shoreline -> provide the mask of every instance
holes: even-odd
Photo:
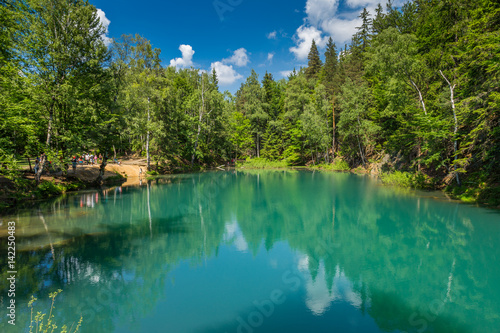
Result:
[[[379,172],[373,173],[371,168],[352,168],[348,170],[335,170],[318,167],[301,166],[291,167],[281,167],[277,168],[271,167],[256,167],[246,166],[242,165],[235,169],[252,170],[274,170],[278,171],[285,170],[304,170],[339,173],[349,173],[359,175],[363,175],[372,177],[381,181],[381,185],[396,188],[417,190],[425,192],[438,192],[443,194],[443,195],[451,200],[464,204],[473,205],[480,207],[496,210],[500,210],[500,203],[491,204],[486,201],[477,199],[470,199],[470,197],[461,198],[459,195],[455,195],[445,187],[437,188],[421,188],[404,186],[396,184],[388,184],[383,182]]]
[[[33,195],[19,199],[13,198],[6,198],[15,200],[9,205],[5,205],[0,216],[7,215],[18,209],[26,208],[40,202],[75,193],[87,190],[96,190],[113,188],[117,186],[140,186],[142,181],[153,178],[170,175],[170,174],[147,176],[144,172],[146,166],[141,163],[137,163],[129,164],[124,161],[121,165],[113,164],[107,164],[106,169],[103,186],[99,187],[95,186],[92,182],[98,174],[100,165],[85,165],[77,167],[76,178],[71,169],[66,176],[58,175],[43,176],[41,181],[56,184],[65,184],[70,188],[64,191],[43,197],[36,197]],[[379,180],[382,186],[389,186],[395,188],[417,190],[430,193],[435,192],[441,193],[444,197],[457,202],[496,210],[500,210],[500,206],[494,205],[478,200],[472,201],[468,200],[464,200],[443,188],[426,189],[402,186],[397,184],[387,184],[383,182],[379,174],[373,173],[366,169],[361,170],[358,168],[347,170],[331,170],[318,167],[303,166],[273,167],[258,167],[260,168],[239,166],[230,168],[238,171],[255,170],[269,170],[282,171],[291,170],[298,171],[303,170],[312,171],[349,173],[359,175],[364,175]],[[201,171],[222,170],[214,166],[214,168],[202,170]],[[192,172],[183,172],[180,174],[188,174]],[[29,176],[25,179],[35,178]],[[228,172],[228,167],[223,169]],[[143,173],[139,173],[142,167]]]

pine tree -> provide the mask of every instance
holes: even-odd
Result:
[[[242,112],[251,122],[251,126],[254,136],[257,157],[260,157],[260,145],[262,137],[265,131],[268,119],[268,114],[264,111],[262,103],[262,88],[258,79],[257,73],[252,69],[251,73],[244,84],[243,83],[237,94],[237,102],[236,100],[237,111]]]
[[[372,19],[370,18],[370,14],[365,7],[361,13],[358,17],[362,19],[362,24],[360,27],[356,27],[357,30],[358,28],[357,36],[359,40],[360,46],[362,51],[365,51],[366,47],[368,47],[370,42],[371,37],[372,23]]]
[[[217,75],[215,68],[213,68],[212,73],[211,82],[215,90],[218,90],[218,85],[219,83]]]
[[[338,94],[341,86],[340,82],[339,67],[338,58],[336,50],[336,46],[331,37],[330,36],[325,53],[325,65],[323,69],[323,82],[329,95],[332,106],[332,138],[333,136],[332,145],[332,152],[334,158],[335,156],[335,145],[336,129],[335,98]]]
[[[334,88],[334,84],[337,80],[338,54],[337,56],[336,46],[331,37],[330,36],[325,53],[325,64],[323,68],[323,82],[327,88],[332,95]]]
[[[383,9],[380,3],[379,3],[375,10],[375,18],[373,19],[372,26],[372,30],[375,36],[376,35],[380,33],[386,28],[385,23],[385,14],[383,13]]]
[[[316,44],[314,39],[313,39],[310,51],[308,57],[308,66],[306,70],[306,76],[308,79],[317,78],[322,66],[322,64]]]

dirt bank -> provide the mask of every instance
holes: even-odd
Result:
[[[104,179],[114,176],[116,176],[117,173],[128,178],[131,177],[137,177],[141,176],[141,168],[143,177],[146,170],[146,161],[142,159],[130,159],[120,161],[120,164],[112,163],[107,164],[105,170]],[[68,176],[74,176],[81,180],[86,182],[90,182],[96,179],[99,173],[100,165],[78,165],[76,169],[76,174],[71,167],[68,172]]]

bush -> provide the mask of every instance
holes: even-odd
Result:
[[[278,161],[272,161],[265,158],[252,158],[254,159],[247,158],[245,162],[241,164],[237,162],[237,167],[242,167],[252,169],[250,168],[257,169],[278,168],[287,168],[289,165],[287,161],[286,160]]]
[[[392,173],[382,173],[381,172],[380,177],[383,183],[387,185],[394,185],[402,187],[414,187],[414,180],[412,174],[411,174],[407,172],[396,171]]]
[[[387,185],[392,185],[409,188],[424,189],[430,190],[436,188],[436,180],[426,175],[421,172],[413,173],[397,171],[391,172],[393,173],[385,172],[380,174],[380,177],[383,183]]]
[[[66,189],[64,186],[55,184],[55,183],[48,181],[42,181],[38,186],[36,190],[35,191],[37,196],[41,197],[46,196],[58,195],[63,193]]]
[[[347,171],[351,170],[347,162],[341,159],[335,159],[333,163],[327,164],[320,164],[312,168],[317,168],[322,170],[335,171]]]
[[[476,181],[468,181],[464,182],[461,186],[457,186],[456,184],[448,186],[446,190],[452,197],[460,200],[467,203],[477,203],[484,204],[490,206],[500,206],[500,186],[497,184],[491,184],[488,182],[478,180]]]

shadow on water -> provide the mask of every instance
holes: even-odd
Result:
[[[383,332],[395,332],[418,333],[426,332],[439,333],[476,333],[469,328],[467,323],[451,315],[444,315],[440,312],[445,304],[436,300],[429,303],[428,307],[418,308],[410,306],[404,299],[397,295],[371,290],[370,303],[365,310],[359,309],[344,301],[337,302],[326,312],[319,317],[297,305],[303,297],[300,293],[284,295],[282,304],[274,304],[268,300],[256,300],[253,307],[238,313],[231,321],[209,328],[199,328],[195,333],[243,332],[247,333],[254,332],[265,333],[280,332],[298,333],[312,331],[316,333],[349,332],[362,333],[372,331],[376,327]],[[314,330],[310,327],[314,321]]]
[[[422,307],[415,307],[410,305],[400,296],[393,293],[387,293],[383,291],[371,290],[371,305],[368,312],[375,321],[380,329],[385,332],[402,331],[410,333],[426,332],[441,333],[474,333],[468,327],[467,322],[448,314],[443,314],[443,310],[447,306],[446,302],[440,299],[430,300],[428,304]]]

